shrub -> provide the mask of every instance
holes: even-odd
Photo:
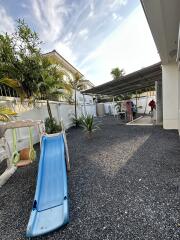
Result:
[[[90,134],[98,129],[100,127],[97,125],[100,125],[96,122],[95,124],[94,117],[91,115],[86,115],[88,116],[83,116],[82,119],[82,125],[85,131],[89,134]]]
[[[82,125],[83,117],[77,117],[79,118],[74,117],[72,118],[73,124],[77,127],[83,126]]]
[[[61,131],[62,129],[61,125],[57,123],[56,119],[54,118],[46,118],[45,121],[45,128],[47,133],[50,134],[57,133]]]

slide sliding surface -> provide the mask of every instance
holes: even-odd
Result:
[[[42,136],[41,152],[38,173],[37,183],[33,206],[29,221],[27,228],[27,237],[32,237],[42,235],[52,231],[68,223],[69,219],[68,199],[67,182],[67,177],[65,157],[65,151],[63,134],[48,136],[49,135]]]

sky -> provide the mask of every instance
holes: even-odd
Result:
[[[22,17],[30,27],[39,34],[40,39],[43,41],[42,48],[43,53],[51,51],[55,49],[67,60],[79,70],[85,77],[96,85],[112,80],[111,69],[115,67],[123,68],[126,74],[137,70],[160,61],[160,59],[141,5],[139,0],[0,0],[0,33],[12,33],[15,28],[17,19]]]

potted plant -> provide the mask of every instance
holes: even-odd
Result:
[[[61,124],[58,124],[55,118],[51,117],[53,118],[49,118],[49,117],[45,119],[45,126],[46,132],[47,134],[51,134],[59,132],[63,129],[62,128]]]

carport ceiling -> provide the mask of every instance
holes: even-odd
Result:
[[[144,89],[155,85],[155,81],[162,81],[162,73],[161,64],[160,62],[155,64],[137,71],[129,74],[122,77],[117,80],[113,80],[93,88],[87,90],[82,92],[83,94],[104,95],[117,96],[121,94],[129,93],[133,92],[137,90]]]

